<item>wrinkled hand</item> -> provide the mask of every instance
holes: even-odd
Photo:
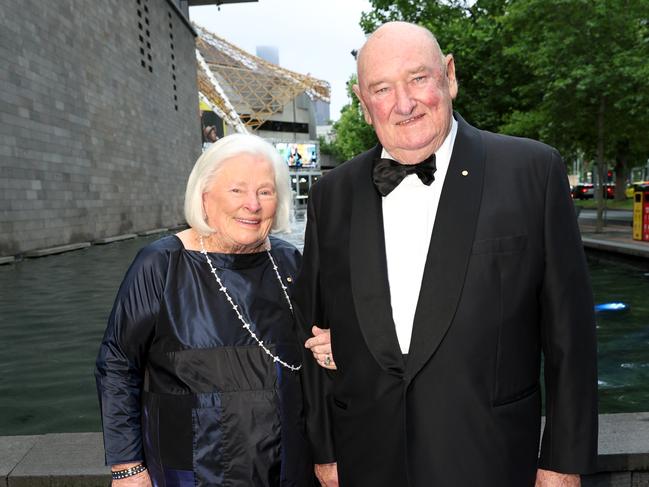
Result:
[[[538,469],[537,472],[535,487],[580,487],[581,485],[580,476],[576,474],[564,474],[548,470]]]
[[[338,478],[337,467],[337,463],[331,463],[329,464],[315,464],[315,474],[319,482],[321,487],[339,487]]]
[[[116,480],[112,480],[111,487],[153,487],[148,471],[148,469],[138,474],[122,479]],[[115,465],[113,466],[113,470],[120,470],[128,468],[140,464],[139,463],[134,463]]]
[[[312,329],[313,336],[305,342],[305,348],[310,349],[316,361],[322,367],[331,370],[336,370],[337,368],[333,356],[331,347],[330,330],[326,329],[321,329],[314,325]]]

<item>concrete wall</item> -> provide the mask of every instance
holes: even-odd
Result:
[[[58,0],[50,3],[39,0],[0,0],[0,256],[18,254],[26,251],[182,223],[182,201],[187,176],[201,149],[193,33],[167,0]]]

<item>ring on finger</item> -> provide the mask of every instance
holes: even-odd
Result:
[[[332,357],[328,354],[325,355],[324,365],[326,366],[330,366],[332,362],[331,358]]]

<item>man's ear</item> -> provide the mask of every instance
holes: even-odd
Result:
[[[450,95],[452,100],[456,98],[458,91],[458,85],[457,81],[455,68],[453,54],[448,54],[445,59],[446,63],[446,74],[449,90]]]
[[[365,104],[361,94],[360,88],[358,84],[353,84],[352,89],[357,98],[358,99],[362,109],[365,121],[370,125],[372,125],[371,115],[370,114]]]

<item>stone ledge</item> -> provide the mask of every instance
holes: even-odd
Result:
[[[636,243],[617,242],[609,240],[600,239],[589,237],[582,237],[582,242],[585,248],[590,248],[605,251],[623,254],[635,257],[649,258],[649,246],[640,243],[634,244]]]
[[[110,483],[109,469],[104,464],[104,453],[101,433],[61,433],[31,436],[12,436],[0,437],[0,487],[107,487]],[[583,477],[582,487],[638,487],[649,485],[649,412],[600,415],[599,456],[598,461],[599,473]]]
[[[184,223],[177,224],[179,225],[169,227],[169,229],[167,230],[175,232],[183,230],[189,228],[187,224],[185,223]]]
[[[158,229],[153,229],[145,231],[139,232],[138,233],[139,236],[148,236],[166,232],[170,229],[167,228],[156,228]]]
[[[83,242],[79,243],[71,244],[41,249],[25,252],[24,257],[29,258],[40,257],[52,255],[86,248],[90,246],[90,242]]]
[[[615,472],[613,473],[601,473],[582,477],[582,487],[645,487],[649,485],[649,472]]]
[[[2,476],[0,486],[11,487],[107,487],[110,483],[109,467],[104,466],[104,453],[101,433],[62,433],[31,436],[0,437],[0,467]]]
[[[127,240],[132,239],[137,237],[137,234],[125,234],[121,235],[116,236],[103,238],[95,240],[91,243],[94,245],[100,245],[107,244],[119,241]]]
[[[598,451],[598,468],[600,472],[643,471],[649,471],[649,412],[639,413],[607,414],[599,416],[599,425],[600,437]]]
[[[10,264],[15,262],[16,260],[14,256],[9,256],[5,257],[0,257],[0,265],[6,264]]]
[[[24,458],[32,448],[40,436],[8,436],[4,437],[0,437],[0,487],[8,487],[8,482],[7,478],[12,471]]]

